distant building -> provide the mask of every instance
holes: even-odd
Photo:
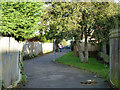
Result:
[[[71,45],[71,41],[73,40],[70,39],[68,40],[67,41],[67,45],[70,46]]]

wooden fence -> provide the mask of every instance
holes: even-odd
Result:
[[[110,79],[112,83],[120,88],[120,29],[116,29],[118,30],[112,30],[110,33]]]
[[[22,58],[20,58],[26,55],[32,56],[33,55],[37,55],[41,53],[47,53],[53,51],[53,43],[49,43],[33,42],[25,42],[21,43],[17,42],[14,38],[8,37],[1,37],[0,40],[0,90],[1,90],[2,86],[3,87],[7,88],[8,87],[10,88],[16,86],[17,84],[21,79],[21,77],[22,77],[20,72],[21,72],[20,66],[20,62],[22,62]]]
[[[19,50],[18,46],[19,48],[19,44],[14,38],[4,37],[0,39],[0,88],[4,87],[6,88],[10,86],[10,87],[12,87],[11,85],[15,84],[13,85],[15,85],[20,81],[21,77],[20,69],[19,64]]]

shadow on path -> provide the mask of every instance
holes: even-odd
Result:
[[[50,54],[42,55],[44,56],[37,57],[33,59],[24,61],[24,66],[25,72],[27,76],[28,81],[23,88],[106,88],[105,84],[103,79],[96,77],[92,74],[86,71],[76,69],[76,68],[71,67],[67,66],[57,63],[52,62],[53,56],[53,55],[51,52]],[[84,85],[79,82],[85,81],[91,79],[93,79],[97,81],[98,83],[90,85]],[[56,58],[58,58],[62,56],[70,51],[69,49],[64,49],[63,52],[57,52],[56,54]]]

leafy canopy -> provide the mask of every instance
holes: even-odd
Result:
[[[30,38],[35,37],[35,34],[34,34],[37,29],[41,27],[38,27],[38,23],[40,20],[40,16],[42,16],[42,13],[41,12],[43,3],[39,2],[40,3],[36,2],[1,2],[2,6],[2,28],[1,32],[3,36],[10,36],[14,37],[19,40],[22,40]]]

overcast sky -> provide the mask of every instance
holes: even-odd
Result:
[[[113,0],[117,3],[120,1],[120,0]]]

